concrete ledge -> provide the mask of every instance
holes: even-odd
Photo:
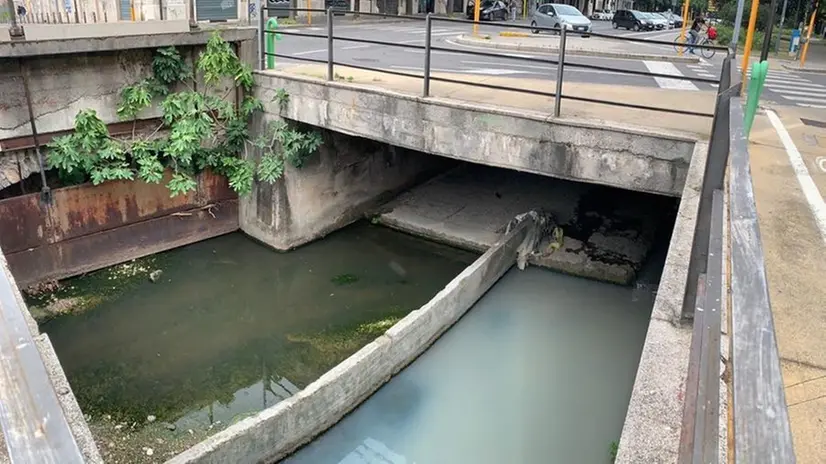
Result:
[[[534,111],[511,110],[438,98],[422,98],[378,88],[324,81],[285,73],[268,71],[256,74],[258,97],[265,102],[266,111],[275,113],[273,99],[277,89],[285,89],[290,96],[290,106],[283,117],[331,130],[441,156],[554,177],[679,197],[696,139],[666,131],[645,130],[597,120],[555,118]]]
[[[204,30],[177,32],[166,32],[154,34],[134,35],[115,34],[90,38],[79,38],[17,41],[0,43],[0,58],[15,58],[48,55],[76,54],[122,50],[143,49],[173,46],[201,45],[207,43],[214,30]],[[256,27],[237,27],[219,30],[222,36],[227,42],[238,42],[252,40],[256,38]],[[31,27],[27,25],[26,30]],[[122,23],[112,23],[118,25]]]
[[[826,74],[826,67],[818,66],[812,66],[804,68],[799,67],[799,65],[796,66],[794,65],[783,63],[785,64],[780,65],[785,69],[791,70],[796,72],[811,73],[822,74]]]
[[[625,59],[657,61],[661,61],[677,63],[699,63],[699,57],[677,56],[616,51],[608,50],[601,50],[597,48],[582,48],[575,46],[567,46],[565,51],[567,55],[602,57]],[[558,47],[538,44],[520,43],[504,43],[488,39],[480,39],[461,35],[454,40],[460,44],[502,50],[547,53],[551,53],[555,54],[559,51]],[[526,36],[527,40],[531,40],[530,36]]]
[[[59,40],[90,38],[100,38],[126,36],[137,36],[157,34],[186,33],[190,30],[188,20],[166,20],[164,21],[142,21],[138,22],[126,21],[107,23],[73,24],[28,24],[24,25],[25,40],[30,41]]]
[[[296,395],[234,425],[198,444],[168,461],[169,464],[197,463],[209,463],[213,464],[275,462],[285,457],[337,422],[430,346],[438,337],[458,320],[515,262],[517,248],[521,245],[533,225],[533,221],[525,220],[453,280],[428,303],[409,314],[381,336],[335,367]]]
[[[681,324],[682,312],[688,283],[688,264],[693,243],[700,197],[707,158],[708,148],[707,143],[697,143],[689,169],[664,268],[657,294],[620,441],[616,464],[657,463],[676,463],[680,442],[685,388],[692,330],[691,326]]]

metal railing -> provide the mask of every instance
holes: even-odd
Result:
[[[423,16],[405,16],[351,11],[291,8],[292,12],[326,13],[326,33],[322,35],[281,29],[269,31],[265,26],[267,19],[265,13],[276,9],[264,8],[259,18],[259,31],[260,69],[266,69],[265,60],[269,56],[310,63],[327,64],[327,81],[334,81],[336,66],[383,73],[396,76],[423,79],[422,96],[429,98],[432,81],[515,92],[554,98],[553,115],[560,116],[563,100],[601,104],[633,109],[711,118],[714,114],[710,113],[653,106],[564,94],[565,68],[571,68],[634,76],[671,79],[713,84],[720,84],[718,79],[667,74],[629,69],[621,69],[600,65],[571,62],[566,59],[567,37],[571,35],[601,38],[629,42],[673,46],[673,42],[650,40],[589,32],[574,31],[563,28],[548,28],[499,23],[485,23],[486,27],[515,29],[531,31],[557,32],[560,36],[558,59],[529,57],[471,50],[432,46],[432,23],[438,22],[473,25],[474,21],[437,17],[430,14]],[[510,86],[468,81],[433,75],[430,66],[432,52],[477,56],[526,62],[548,66],[549,76],[556,66],[556,90],[552,92]],[[390,17],[414,21],[424,21],[425,35],[425,45],[418,45],[350,37],[334,36],[334,15],[348,14],[365,16]],[[421,75],[382,68],[335,61],[335,45],[336,41],[424,51]],[[269,52],[264,49],[265,35],[276,33],[286,36],[320,39],[327,40],[327,59],[319,59]],[[729,52],[726,47],[698,44],[697,49],[711,49]]]

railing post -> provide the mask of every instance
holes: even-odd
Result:
[[[423,87],[423,97],[428,97],[430,90],[430,77],[431,55],[431,42],[432,22],[431,13],[428,13],[426,17],[426,26],[425,49],[424,74]]]
[[[13,38],[19,38],[23,36],[23,32],[22,27],[18,25],[16,14],[16,7],[13,0],[7,0],[7,8],[9,9],[10,17],[10,22],[9,35]]]
[[[264,15],[268,12],[266,8],[259,8],[258,35],[258,39],[259,61],[257,69],[262,70],[267,69],[266,64],[265,36],[265,23],[266,19]],[[266,6],[266,0],[257,0],[263,2]]]
[[[566,43],[566,28],[562,25],[560,25],[561,28],[560,33],[559,52],[557,72],[556,90],[555,95],[554,114],[555,118],[560,116],[561,106],[561,101],[563,85],[564,64]]]
[[[334,81],[334,70],[333,43],[334,45],[333,36],[333,8],[329,7],[327,10],[327,40],[328,50],[327,73],[327,81]]]

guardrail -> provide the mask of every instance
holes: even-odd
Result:
[[[327,65],[327,81],[334,80],[336,66],[345,66],[350,68],[377,72],[404,77],[423,79],[422,96],[430,97],[430,83],[434,81],[459,84],[496,90],[503,90],[554,98],[554,115],[559,117],[563,100],[602,104],[634,109],[712,118],[714,114],[583,97],[564,94],[565,68],[589,69],[601,72],[719,84],[719,80],[699,77],[680,76],[627,69],[618,69],[606,66],[569,62],[565,58],[567,37],[573,35],[602,38],[630,42],[674,46],[673,42],[649,40],[588,32],[571,31],[564,28],[549,28],[487,22],[484,26],[535,31],[557,32],[560,36],[559,59],[544,59],[434,46],[431,41],[432,22],[441,22],[474,25],[479,23],[472,21],[432,16],[405,16],[351,11],[292,8],[288,11],[326,14],[326,34],[313,34],[282,29],[268,30],[265,25],[267,18],[264,12],[284,11],[284,8],[264,8],[259,19],[259,32],[260,68],[266,69],[265,61],[268,56]],[[497,58],[547,65],[550,73],[556,66],[556,92],[548,92],[524,88],[465,81],[433,75],[430,68],[431,54],[436,52]],[[334,36],[334,15],[353,15],[387,17],[416,21],[424,21],[425,35],[425,46],[350,37]],[[424,51],[422,75],[335,61],[335,41],[365,44]],[[318,59],[267,52],[264,48],[266,34],[276,34],[284,36],[325,39],[327,43],[327,59]],[[694,48],[728,51],[727,47],[699,45]]]

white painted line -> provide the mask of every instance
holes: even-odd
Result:
[[[457,69],[435,68],[431,68],[431,71],[440,72],[469,74],[496,75],[532,74],[543,74],[530,71],[507,69],[484,68],[468,69]],[[404,66],[398,66],[392,65],[390,69],[410,70],[422,72],[422,67]]]
[[[786,94],[793,95],[808,96],[817,97],[821,97],[826,99],[826,88],[819,90],[775,90],[770,85],[765,88],[771,89],[777,93],[785,96]]]
[[[523,68],[532,69],[544,70],[549,73],[552,73],[556,66],[550,65],[546,66],[530,65],[516,64],[508,63],[507,66],[510,67],[519,67]],[[505,63],[497,62],[478,61],[468,60],[464,60],[460,62],[463,64],[479,65],[496,66],[503,66]]]
[[[798,103],[797,106],[805,107],[810,108],[822,109],[826,109],[826,105],[817,105],[802,103]]]
[[[697,91],[700,89],[691,82],[686,80],[655,77],[654,79],[659,87],[667,89],[693,91]],[[678,76],[684,76],[675,65],[667,62],[649,61],[642,61],[651,73],[664,74]]]
[[[766,82],[765,86],[769,88],[776,88],[798,90],[802,89],[807,90],[818,91],[822,89],[826,89],[826,86],[821,85],[817,84],[789,84]]]
[[[360,45],[356,45],[344,47],[341,48],[344,50],[360,49],[367,48],[371,46],[370,44],[364,44]]]
[[[797,101],[817,103],[826,103],[826,96],[819,98],[813,98],[793,96],[788,96],[784,95],[782,96],[788,100],[795,101]]]
[[[327,48],[324,49],[310,50],[309,51],[297,52],[291,54],[291,56],[299,56],[317,53],[326,52],[327,52]]]
[[[446,36],[457,36],[461,34],[462,34],[462,32],[454,31],[447,31],[449,32],[434,33],[431,35],[435,37]]]
[[[454,32],[448,29],[433,29],[432,32],[433,34],[440,33],[449,32],[453,33]],[[427,32],[426,29],[423,29],[419,30],[410,31],[407,33],[418,34],[424,34]]]
[[[816,185],[812,179],[808,171],[800,153],[794,143],[786,129],[777,115],[772,110],[767,110],[766,113],[771,123],[774,127],[786,150],[791,165],[811,210],[820,233],[823,240],[826,244],[826,204]]]

